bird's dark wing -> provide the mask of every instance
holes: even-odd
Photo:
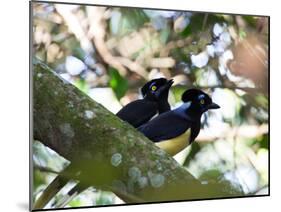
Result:
[[[153,119],[149,122],[139,127],[138,130],[151,140],[155,142],[159,142],[160,141],[169,139],[174,138],[182,134],[188,129],[191,127],[191,122],[186,119],[185,119],[172,111],[170,111],[160,115]]]
[[[128,122],[129,123],[136,128],[149,121],[157,112],[157,103],[151,101],[143,100],[137,100],[135,101],[130,103],[123,107],[116,115],[121,119]]]

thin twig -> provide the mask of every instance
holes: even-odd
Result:
[[[106,29],[106,23],[104,19],[104,15],[106,8],[104,7],[87,7],[86,9],[90,25],[88,35],[89,39],[92,39],[97,50],[105,62],[119,71],[122,76],[126,75],[127,71],[125,67],[113,56],[107,47],[104,39],[106,34],[105,27]]]
[[[202,31],[205,29],[208,18],[208,13],[206,13],[204,17],[204,18],[202,26]]]
[[[129,59],[129,58],[113,56],[106,44],[105,40],[106,30],[106,23],[104,19],[105,8],[99,7],[87,7],[87,13],[89,20],[90,25],[88,34],[89,38],[93,40],[95,46],[99,54],[102,58],[104,62],[115,68],[119,71],[121,75],[125,76],[127,74],[127,70],[126,67],[131,71],[135,72],[141,76],[146,79],[148,74],[144,68],[138,63]]]
[[[95,51],[91,42],[86,35],[86,34],[81,26],[77,17],[78,16],[75,16],[69,8],[69,7],[64,5],[56,4],[55,7],[57,11],[63,18],[70,31],[74,34],[78,41],[79,41],[82,48],[84,50],[91,53]]]
[[[59,172],[54,170],[48,167],[38,166],[39,165],[34,165],[34,169],[36,169],[42,172],[47,172],[57,174],[61,173]]]

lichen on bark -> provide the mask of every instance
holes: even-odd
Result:
[[[64,80],[47,66],[45,64],[34,58],[33,63],[33,115],[34,139],[38,140],[55,151],[62,156],[71,161],[74,170],[80,170],[83,174],[76,176],[69,176],[87,184],[101,189],[110,190],[118,194],[122,197],[126,193],[124,200],[127,202],[134,202],[138,201],[149,202],[159,201],[182,200],[211,197],[226,196],[228,192],[220,192],[217,185],[208,188],[202,184],[196,179],[184,168],[179,165],[173,158],[157,147],[148,139],[134,128],[114,115],[101,105],[96,102],[75,87]],[[137,198],[127,198],[131,195]]]

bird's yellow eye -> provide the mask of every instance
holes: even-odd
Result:
[[[154,91],[158,88],[156,86],[152,86],[151,89],[153,91]]]
[[[200,102],[200,104],[203,104],[201,105],[205,104],[205,100],[203,99],[201,99]]]

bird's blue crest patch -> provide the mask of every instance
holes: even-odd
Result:
[[[206,95],[202,94],[198,96],[199,101],[200,100],[204,98],[205,96]]]

